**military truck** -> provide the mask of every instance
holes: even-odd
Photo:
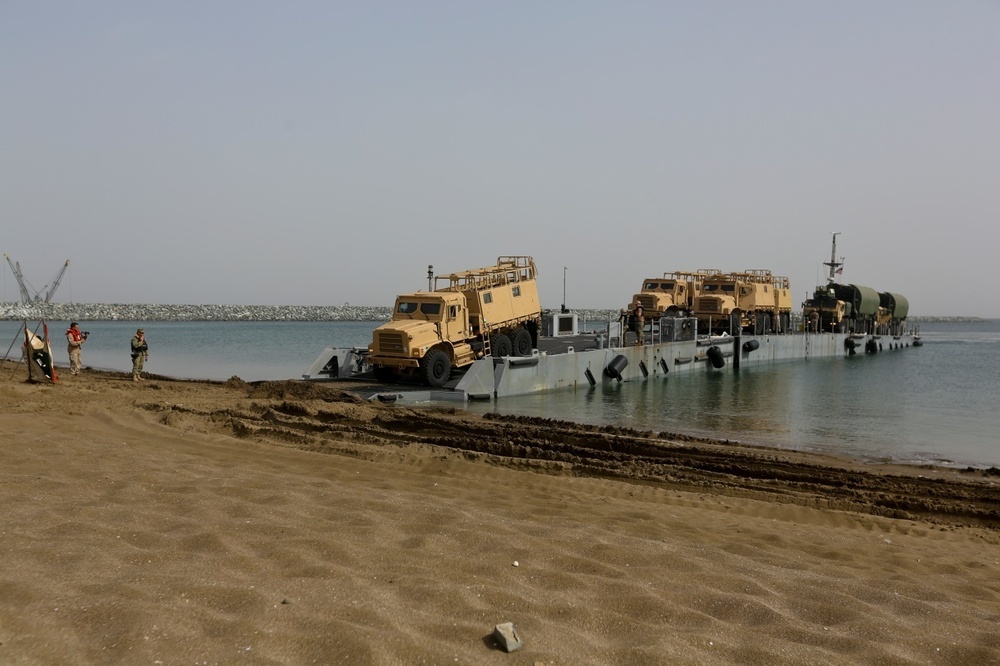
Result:
[[[806,330],[817,332],[839,332],[885,334],[895,335],[901,331],[909,309],[908,301],[903,295],[891,292],[880,292],[862,285],[836,283],[836,276],[842,274],[843,260],[838,261],[836,255],[836,237],[840,233],[832,233],[832,242],[830,260],[822,263],[830,268],[826,286],[817,286],[812,297],[803,303],[803,319]]]
[[[812,297],[803,303],[803,321],[807,331],[812,332],[845,332],[847,319],[848,305],[844,300],[838,299],[836,290],[832,283],[825,286],[816,287]]]
[[[715,269],[701,269],[695,272],[665,272],[662,278],[648,278],[644,281],[640,292],[633,295],[629,311],[635,310],[636,305],[642,305],[646,318],[654,321],[665,316],[678,316],[692,307],[694,298],[698,293],[706,276],[722,272]]]
[[[903,295],[892,292],[879,292],[880,304],[878,319],[878,333],[884,334],[897,335],[902,333],[903,323],[907,318],[909,306],[908,301]]]
[[[908,300],[901,294],[889,292],[879,292],[869,287],[853,284],[840,284],[831,282],[824,286],[817,287],[812,297],[803,304],[803,319],[809,331],[897,334],[908,314]]]
[[[772,275],[769,270],[749,269],[743,272],[721,273],[706,276],[694,301],[693,313],[698,320],[699,333],[725,332],[735,335],[737,331],[758,334],[789,331],[792,304],[790,285],[787,277]]]
[[[465,367],[484,357],[527,356],[536,345],[541,318],[541,310],[536,281],[536,267],[530,256],[500,256],[497,265],[434,277],[433,291],[421,291],[400,295],[396,298],[391,321],[375,329],[367,358],[378,379],[387,380],[400,375],[416,377],[434,388],[447,384],[454,369]]]

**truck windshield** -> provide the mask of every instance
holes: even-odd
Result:
[[[442,304],[438,302],[401,301],[397,304],[396,313],[406,315],[411,319],[418,312],[426,317],[439,316],[442,311]]]
[[[443,311],[443,303],[435,301],[413,301],[405,300],[397,302],[395,319],[422,319],[434,320],[439,319]]]

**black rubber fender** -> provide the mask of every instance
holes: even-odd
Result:
[[[749,353],[758,349],[759,347],[759,341],[755,339],[751,339],[743,343],[742,348],[745,353]]]
[[[605,373],[610,377],[619,381],[623,380],[622,379],[621,371],[628,366],[628,360],[624,355],[620,355],[615,356],[605,369]]]
[[[711,362],[713,367],[717,369],[723,368],[725,365],[725,360],[722,350],[717,346],[711,346],[706,352],[706,356]]]

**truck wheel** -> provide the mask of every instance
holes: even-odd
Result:
[[[451,367],[451,363],[447,354],[439,349],[435,349],[428,352],[423,361],[423,367],[425,379],[429,385],[435,388],[440,388],[447,382],[450,376]]]
[[[511,355],[511,340],[506,334],[497,334],[491,338],[491,344],[492,356],[497,358]]]
[[[532,342],[531,335],[525,328],[518,328],[513,332],[512,339],[512,351],[514,356],[526,356],[530,355],[532,347]]]

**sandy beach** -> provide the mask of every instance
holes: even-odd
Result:
[[[155,376],[136,384],[128,375],[87,370],[78,377],[63,371],[57,384],[27,382],[25,368],[0,364],[0,664],[977,664],[1000,663],[1000,475],[986,471],[860,465],[853,461],[656,433],[592,427],[544,419],[469,416],[456,409],[421,409],[361,400],[338,384],[175,381]],[[490,637],[496,624],[513,622],[524,646],[507,654]]]

